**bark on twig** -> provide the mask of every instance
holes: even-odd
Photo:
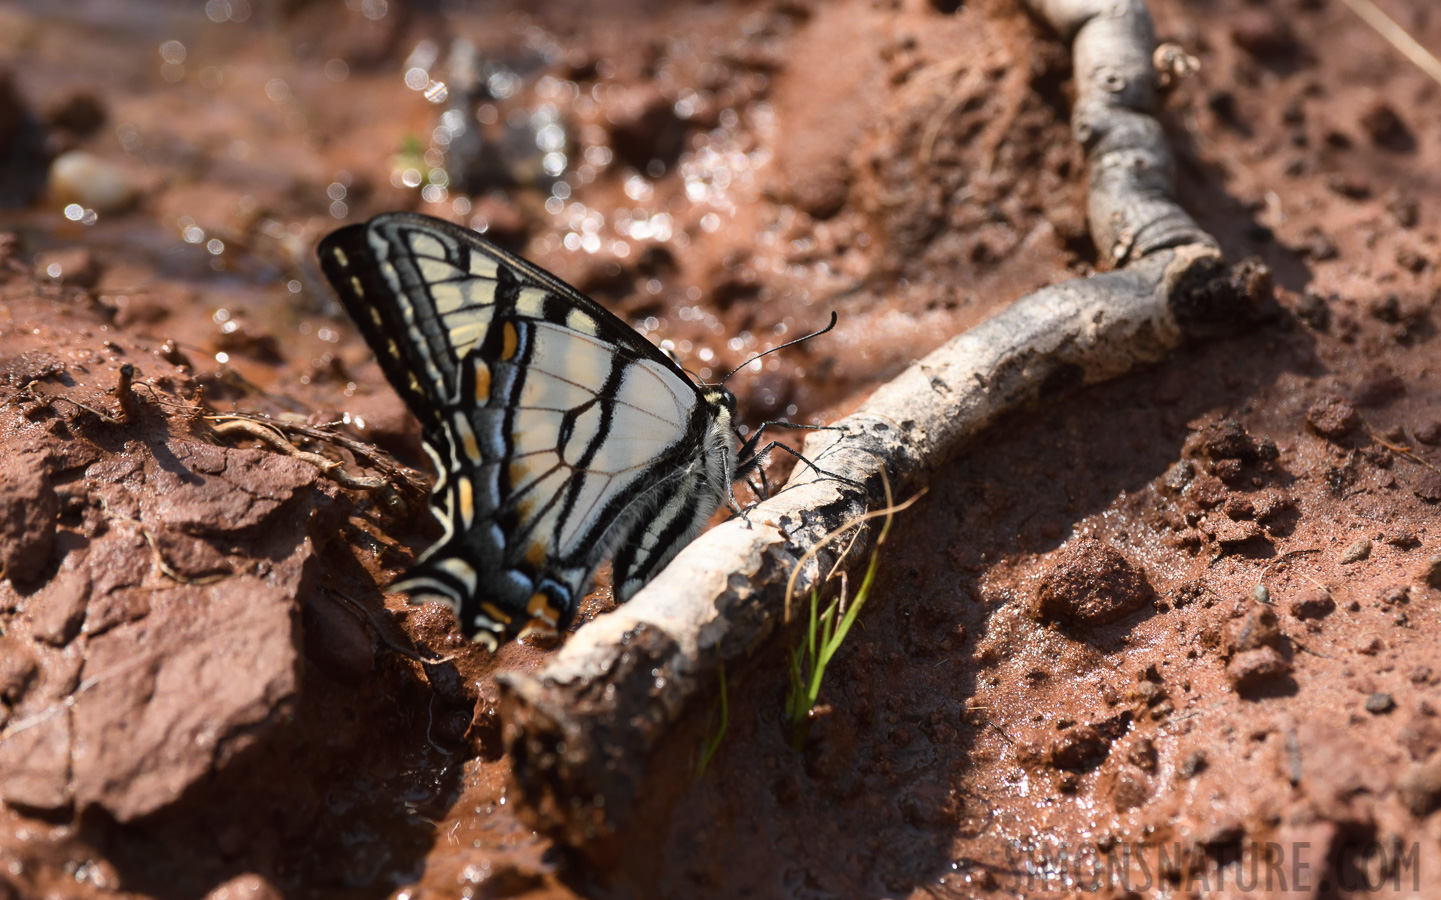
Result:
[[[787,490],[697,539],[631,602],[583,627],[539,673],[501,675],[508,745],[520,799],[539,825],[570,845],[594,844],[624,828],[633,815],[653,754],[673,724],[716,684],[721,665],[732,672],[775,631],[781,619],[786,582],[797,562],[827,536],[881,502],[881,471],[885,471],[899,498],[907,496],[1003,414],[1070,387],[1101,381],[1160,359],[1185,340],[1209,336],[1247,319],[1268,287],[1263,271],[1227,270],[1213,241],[1172,198],[1172,157],[1154,109],[1153,26],[1142,0],[1028,0],[1030,10],[1072,44],[1078,90],[1072,128],[1088,159],[1090,232],[1111,271],[1038,290],[937,350],[882,388],[834,431],[816,432],[804,450],[823,469],[865,485],[866,489],[816,477],[802,466]],[[827,546],[804,565],[795,587],[802,596],[829,570],[840,550]],[[865,533],[848,560],[864,562],[872,535]]]

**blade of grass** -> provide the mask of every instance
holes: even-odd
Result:
[[[697,772],[697,778],[703,776],[711,760],[717,751],[728,727],[728,706],[727,685],[723,661],[718,666],[720,683],[719,688],[719,699],[720,721],[716,734],[712,737],[707,737],[704,741],[702,753]]]
[[[872,590],[879,566],[881,549],[892,525],[894,513],[909,507],[921,494],[916,495],[899,505],[893,503],[889,483],[882,474],[887,503],[885,509],[869,512],[848,525],[831,533],[812,551],[800,560],[792,573],[786,594],[788,618],[793,586],[801,568],[826,542],[869,519],[884,515],[885,521],[874,545],[860,589],[847,607],[844,572],[841,593],[818,615],[820,585],[812,587],[808,622],[804,639],[790,653],[789,690],[785,707],[791,730],[791,744],[794,750],[802,749],[808,729],[810,714],[818,701],[827,668],[853,627]],[[855,545],[859,534],[858,529],[823,582],[838,573],[843,559]]]

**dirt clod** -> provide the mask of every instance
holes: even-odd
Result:
[[[1370,539],[1362,538],[1347,546],[1339,558],[1340,564],[1347,565],[1366,560],[1371,554],[1373,545]]]
[[[1393,697],[1389,693],[1379,692],[1369,695],[1364,705],[1366,710],[1374,715],[1386,714],[1392,712],[1396,705]]]
[[[2,635],[0,639],[0,698],[13,706],[22,697],[36,675],[38,664],[34,652],[23,639],[12,635]]]
[[[0,573],[18,583],[30,583],[47,567],[54,538],[59,505],[56,494],[45,473],[43,458],[34,453],[8,458],[0,469]]]
[[[1236,655],[1227,666],[1227,675],[1234,688],[1243,694],[1288,674],[1291,670],[1291,665],[1277,650],[1270,646],[1263,646],[1258,649],[1244,651]]]
[[[1341,397],[1331,396],[1323,399],[1314,404],[1307,410],[1306,421],[1313,431],[1322,436],[1333,440],[1341,438],[1352,432],[1360,423],[1360,416],[1353,407]]]
[[[1037,592],[1036,612],[1040,620],[1087,627],[1110,624],[1147,606],[1154,596],[1154,591],[1142,570],[1115,549],[1087,536],[1075,541],[1058,551],[1058,561],[1043,577]]]
[[[1336,605],[1334,600],[1329,593],[1319,588],[1309,588],[1304,590],[1292,599],[1289,607],[1291,615],[1297,619],[1308,620],[1321,619],[1333,612]]]
[[[1049,764],[1058,769],[1080,772],[1089,770],[1098,766],[1105,760],[1110,748],[1110,742],[1097,728],[1087,725],[1082,725],[1069,730],[1059,737],[1052,746],[1048,754]]]
[[[1410,813],[1418,818],[1426,817],[1441,807],[1441,752],[1433,752],[1426,761],[1412,765],[1398,780],[1396,786],[1397,794]]]
[[[1231,621],[1227,626],[1225,640],[1228,653],[1233,655],[1256,650],[1263,647],[1278,649],[1283,638],[1276,613],[1270,606],[1257,603],[1247,608],[1241,616]]]
[[[1418,570],[1418,579],[1430,588],[1441,589],[1441,555],[1429,557]]]

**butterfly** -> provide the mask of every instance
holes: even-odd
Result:
[[[553,275],[460,226],[419,214],[391,213],[332,232],[318,246],[321,267],[373,351],[388,380],[421,422],[424,445],[438,473],[430,504],[445,533],[391,590],[410,594],[412,604],[437,599],[450,606],[471,638],[495,650],[502,642],[525,634],[556,635],[569,625],[597,567],[611,558],[615,599],[630,599],[693,538],[724,502],[734,507],[733,481],[755,471],[776,442],[756,451],[762,427],[737,448],[735,395],[723,386],[697,384],[672,360],[623,321]]]

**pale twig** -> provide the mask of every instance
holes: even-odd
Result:
[[[1441,61],[1423,46],[1370,0],[1342,0],[1352,11],[1404,56],[1435,81],[1441,84]]]

